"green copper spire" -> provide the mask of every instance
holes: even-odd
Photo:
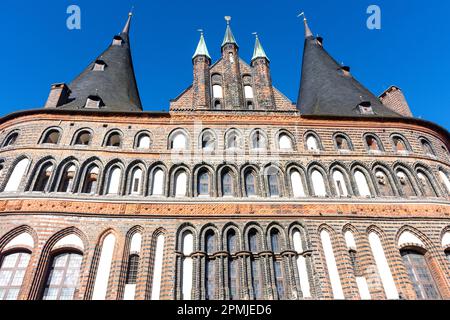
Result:
[[[222,47],[227,44],[235,44],[237,47],[238,45],[231,30],[230,24],[231,18],[230,16],[226,16],[225,19],[227,23],[227,26],[226,31],[222,45]]]
[[[254,34],[256,38],[254,51],[252,59],[252,61],[258,58],[264,58],[270,61],[265,52],[260,42],[259,37],[257,33],[254,33]]]
[[[200,32],[201,33],[199,42],[196,50],[194,54],[193,59],[198,56],[205,56],[211,59],[211,58],[208,51],[204,37],[204,35],[203,30],[199,30]]]

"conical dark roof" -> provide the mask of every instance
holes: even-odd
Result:
[[[100,109],[108,111],[142,111],[142,107],[134,72],[130,47],[129,36],[129,32],[131,20],[131,13],[123,30],[119,35],[114,37],[114,42],[94,61],[77,77],[69,84],[70,94],[68,103],[58,108],[65,109],[82,109],[86,106],[86,102],[89,97],[98,97],[101,101]],[[95,64],[105,64],[104,71],[98,71],[94,70]]]
[[[348,69],[338,64],[328,53],[322,46],[322,39],[317,39],[312,36],[312,33],[308,33],[306,37],[303,57],[302,76],[300,91],[297,107],[302,115],[322,115],[345,116],[358,116],[363,117],[372,116],[401,117],[401,116],[383,105],[380,100],[352,76],[350,74]],[[368,106],[370,101],[371,112],[363,113],[358,105],[362,104]]]

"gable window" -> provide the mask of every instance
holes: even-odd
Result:
[[[253,99],[254,97],[253,89],[252,86],[248,85],[245,85],[244,88],[244,94],[246,99]]]
[[[78,282],[80,273],[82,258],[81,254],[72,252],[70,253],[62,253],[57,255],[52,259],[46,282],[42,299],[45,300],[73,300],[75,295],[75,291],[78,286]]]
[[[17,300],[21,289],[26,270],[28,266],[31,257],[30,253],[26,252],[17,252],[8,254],[2,257],[0,268],[0,300]]]
[[[223,90],[221,85],[216,85],[218,84],[214,85],[213,86],[213,98],[216,99],[222,99],[223,97]]]
[[[91,140],[91,133],[88,131],[82,131],[78,133],[75,140],[75,145],[89,145]]]
[[[58,144],[60,139],[60,131],[56,129],[51,129],[46,133],[42,143],[47,144]]]

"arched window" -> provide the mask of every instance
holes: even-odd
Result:
[[[28,158],[24,158],[16,164],[9,178],[5,188],[4,191],[7,192],[17,192],[19,189],[21,183],[28,169],[30,162]]]
[[[359,171],[361,170],[357,170],[354,172],[354,176],[356,183],[358,191],[360,197],[369,197],[372,195],[367,181],[366,177],[363,172]]]
[[[116,242],[116,237],[112,234],[108,234],[104,239],[101,247],[101,251],[95,278],[95,281],[93,291],[92,300],[105,300],[107,295],[108,286],[114,253]]]
[[[346,197],[349,195],[346,184],[345,179],[341,171],[337,170],[334,170],[333,174],[333,178],[337,195],[339,197]]]
[[[124,300],[134,300],[135,298],[136,287],[139,268],[141,250],[142,236],[140,233],[135,233],[132,237],[130,242],[128,262],[127,269],[125,285],[124,294]]]
[[[248,197],[252,197],[257,195],[256,183],[256,179],[254,171],[247,171],[245,175],[245,186],[246,196]]]
[[[305,256],[303,256],[304,251],[303,247],[301,234],[299,230],[295,229],[292,234],[292,240],[294,247],[295,252],[296,250],[297,256],[297,260],[296,258],[298,273],[299,275],[300,285],[304,298],[310,298],[311,296],[309,280],[308,271]]]
[[[215,110],[219,110],[222,109],[222,105],[221,100],[215,100],[214,103],[214,108]]]
[[[221,85],[215,84],[217,85],[213,85],[213,98],[218,99],[222,99],[223,97],[223,90]]]
[[[136,147],[139,149],[150,149],[151,144],[151,140],[150,136],[146,133],[143,133],[138,136],[137,143]]]
[[[76,173],[76,166],[72,164],[66,166],[62,174],[62,175],[60,183],[58,187],[58,192],[64,192],[68,193],[73,191],[73,186],[74,180]]]
[[[183,255],[182,262],[182,277],[181,281],[182,285],[182,300],[191,300],[193,280],[193,261],[191,255],[194,249],[193,239],[193,235],[190,231],[186,231],[183,235],[182,240],[182,251]]]
[[[408,275],[413,285],[416,294],[418,299],[423,300],[437,300],[441,298],[438,292],[438,290],[430,271],[424,255],[414,250],[401,250],[402,259],[407,270]]]
[[[369,241],[374,259],[377,267],[379,277],[380,277],[387,299],[399,299],[399,295],[387,260],[384,251],[380,238],[377,233],[371,232],[369,235]]]
[[[15,132],[10,133],[6,138],[3,143],[2,147],[4,147],[11,146],[15,144],[19,136],[19,134],[16,130]]]
[[[98,167],[94,165],[88,170],[86,174],[82,191],[82,193],[89,194],[95,194],[97,191],[98,179],[99,173],[99,169]]]
[[[312,184],[314,193],[315,196],[320,197],[326,197],[327,193],[323,175],[320,171],[316,170],[314,170],[311,175]]]
[[[419,172],[421,171],[417,172],[417,176],[420,184],[422,188],[423,194],[428,197],[436,197],[437,195],[428,175],[423,172]]]
[[[45,163],[40,169],[34,186],[33,191],[41,192],[45,192],[46,191],[51,177],[53,172],[54,167],[52,163]]]
[[[161,283],[162,277],[163,266],[164,248],[165,236],[161,233],[157,238],[155,254],[155,258],[153,272],[152,293],[151,300],[159,300],[160,298]]]
[[[177,132],[172,136],[171,143],[171,149],[178,150],[183,150],[187,149],[187,140],[186,135],[182,132]]]
[[[280,180],[280,175],[278,170],[274,168],[270,168],[267,172],[268,193],[269,197],[279,197],[280,195],[280,184],[279,186]]]
[[[230,197],[234,195],[234,191],[233,178],[231,173],[229,170],[225,170],[222,175],[221,181],[222,185],[222,196],[226,197]]]
[[[432,147],[430,142],[427,140],[423,138],[421,140],[420,138],[420,143],[421,143],[424,154],[431,156],[435,156],[435,153]]]
[[[403,195],[409,197],[416,196],[416,194],[414,190],[414,188],[409,177],[408,176],[404,171],[400,170],[396,173],[400,185],[402,192],[403,190]]]
[[[356,281],[361,299],[367,300],[372,298],[371,297],[366,278],[365,278],[363,273],[359,265],[357,257],[357,247],[355,239],[353,233],[350,231],[346,231],[344,235],[352,268]]]
[[[164,172],[163,170],[158,168],[159,169],[155,169],[153,173],[152,186],[152,195],[155,196],[160,196],[164,195]]]
[[[270,234],[270,236],[272,252],[277,253],[281,252],[280,251],[280,234],[278,230],[279,229],[273,228]]]
[[[389,179],[385,173],[381,170],[377,170],[375,173],[375,177],[378,184],[378,187],[380,191],[380,195],[384,197],[393,196],[394,196],[394,193]]]
[[[175,196],[178,197],[183,197],[187,196],[187,175],[185,171],[180,171],[176,174],[175,183]]]
[[[214,135],[210,132],[204,132],[202,135],[201,142],[201,146],[204,151],[211,151],[215,150],[215,139]]]
[[[379,141],[375,136],[371,135],[366,135],[365,139],[367,147],[369,151],[382,151],[382,149]]]
[[[253,99],[254,97],[253,89],[252,86],[248,85],[245,85],[244,88],[244,94],[246,99]]]
[[[290,175],[291,181],[292,192],[294,197],[297,198],[301,197],[305,197],[305,192],[302,180],[300,173],[296,170],[292,170]]]
[[[327,230],[322,230],[320,234],[321,236],[322,245],[324,254],[332,289],[334,299],[345,299],[338,270],[335,257],[330,235]]]
[[[439,169],[439,174],[441,181],[445,188],[445,190],[447,193],[447,195],[450,195],[450,180],[447,174],[441,169],[440,171]]]
[[[59,130],[55,129],[51,129],[46,132],[44,137],[42,141],[43,144],[58,144],[60,139],[61,134]]]
[[[257,130],[253,133],[252,137],[251,142],[252,140],[252,148],[255,149],[265,149],[266,147],[266,140],[264,135],[258,130]]]
[[[29,252],[21,251],[17,251],[5,255],[1,257],[0,266],[0,300],[17,300],[21,289],[26,270],[28,266],[30,259],[31,255]]]
[[[120,133],[118,132],[113,132],[111,133],[110,133],[106,141],[106,146],[111,147],[115,147],[120,148],[122,145],[122,137]]]
[[[231,300],[239,300],[239,295],[238,290],[239,286],[238,267],[238,258],[232,256],[237,252],[236,234],[235,230],[231,229],[227,233],[227,249],[229,254],[228,267],[228,275],[229,295]]]
[[[450,249],[447,249],[445,252],[445,254],[449,263],[450,263]]]
[[[132,177],[131,184],[131,194],[136,195],[142,194],[142,188],[143,172],[141,168],[135,168],[131,176]]]
[[[258,300],[262,299],[263,295],[262,288],[261,269],[260,260],[254,255],[258,253],[258,240],[259,234],[255,229],[249,230],[248,238],[249,244],[249,248],[252,254],[251,263],[251,275],[253,294],[254,299]]]
[[[306,141],[307,150],[312,151],[316,151],[320,150],[320,147],[319,142],[315,135],[311,134],[307,136]]]
[[[351,150],[350,146],[350,142],[348,141],[347,137],[341,134],[335,136],[335,141],[337,149],[343,151],[347,151]]]
[[[91,134],[89,131],[83,130],[85,131],[80,131],[77,135],[75,140],[74,145],[89,145],[91,141]]]
[[[107,194],[118,194],[120,186],[122,171],[119,167],[114,167],[114,168],[110,170],[109,177],[108,181]]]
[[[216,289],[215,282],[215,259],[212,255],[216,252],[216,240],[215,233],[211,230],[207,230],[205,237],[205,241],[207,257],[205,266],[206,286],[206,295],[205,293],[206,300],[215,300],[215,293]]]
[[[202,170],[199,175],[198,178],[198,185],[197,187],[199,196],[209,196],[210,194],[210,179],[209,172],[205,170]]]
[[[279,136],[279,148],[282,150],[289,150],[287,151],[293,150],[293,146],[292,139],[285,133],[281,133]]]
[[[395,151],[400,153],[404,153],[408,151],[408,147],[405,141],[402,137],[396,136],[395,135],[392,139],[394,146]]]
[[[285,278],[282,265],[282,261],[280,260],[275,260],[274,263],[274,267],[275,283],[277,291],[277,296],[279,300],[281,300],[285,298]]]
[[[55,255],[52,259],[45,284],[42,300],[73,300],[78,284],[82,260],[83,256],[77,252],[66,252]]]

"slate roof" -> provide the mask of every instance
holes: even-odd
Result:
[[[338,63],[331,57],[321,44],[322,40],[313,37],[305,20],[306,35],[303,58],[302,75],[299,97],[297,107],[302,115],[325,115],[363,117],[403,117],[382,104],[378,98],[360,83]],[[362,102],[365,103],[370,102],[374,114],[362,114],[359,107]]]
[[[143,110],[138,90],[132,60],[129,38],[129,31],[131,19],[131,14],[130,14],[124,29],[118,36],[122,39],[122,45],[111,45],[78,76],[68,85],[71,92],[69,98],[68,103],[57,108],[60,109],[82,109],[86,104],[87,97],[96,96],[100,98],[102,102],[101,110],[114,111],[141,111]],[[106,65],[104,71],[94,71],[93,68],[97,60],[103,61]]]

